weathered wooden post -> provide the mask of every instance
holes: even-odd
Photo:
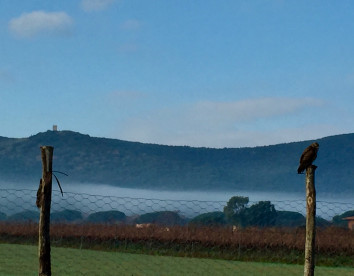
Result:
[[[39,276],[49,276],[51,275],[50,236],[50,210],[51,206],[52,184],[52,170],[53,148],[52,146],[40,146],[41,151],[42,165],[42,176],[37,194],[37,206],[40,210],[39,231],[39,247],[38,251],[39,257]]]
[[[305,252],[304,276],[313,276],[315,268],[315,246],[316,224],[316,201],[315,178],[315,171],[317,167],[314,165],[309,165],[306,170],[306,205],[307,209],[306,214],[306,229]]]

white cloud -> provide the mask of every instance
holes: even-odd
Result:
[[[249,99],[232,102],[200,102],[195,105],[191,111],[194,118],[198,118],[204,121],[206,120],[209,122],[226,121],[243,122],[283,115],[290,114],[306,106],[317,106],[322,104],[321,100],[310,98],[297,99],[287,98],[260,98],[256,99]]]
[[[107,8],[116,1],[114,0],[82,0],[81,3],[81,7],[84,11],[88,12],[97,11],[103,10]]]
[[[314,107],[322,107],[323,101],[311,98],[260,98],[231,102],[201,102],[186,106],[173,109],[165,109],[142,115],[142,117],[129,120],[122,129],[119,137],[127,140],[174,145],[182,145],[216,147],[233,147],[265,145],[321,137],[321,133],[327,135],[334,131],[333,125],[324,125],[314,129],[312,121],[308,119],[308,110],[314,110]]]
[[[8,26],[10,31],[15,35],[22,38],[29,38],[37,35],[42,33],[60,35],[65,35],[70,33],[73,23],[72,18],[64,12],[51,12],[39,11],[35,11],[30,13],[23,13],[20,17],[14,18],[10,21]]]

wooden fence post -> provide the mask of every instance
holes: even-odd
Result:
[[[50,243],[50,210],[51,206],[52,184],[52,170],[53,148],[52,146],[40,146],[41,151],[42,163],[42,176],[37,194],[37,207],[40,208],[39,233],[39,247],[38,251],[39,257],[39,276],[51,276],[51,261],[50,250],[51,252]]]
[[[306,170],[306,203],[307,207],[306,214],[306,230],[305,253],[304,276],[313,276],[315,268],[315,246],[316,224],[316,201],[315,178],[315,171],[317,167],[314,165],[310,165]]]

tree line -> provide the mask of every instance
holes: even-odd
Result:
[[[184,225],[207,226],[222,226],[233,225],[239,227],[300,227],[305,226],[305,218],[301,213],[290,211],[278,211],[270,201],[261,201],[249,206],[249,197],[236,196],[232,196],[221,211],[204,213],[190,219],[183,217],[176,211],[157,211],[135,216],[128,216],[123,212],[115,210],[95,212],[85,217],[80,211],[67,209],[57,212],[51,213],[51,223],[118,223],[132,224],[151,223],[165,226]],[[0,221],[21,222],[38,222],[39,215],[38,211],[33,211],[27,210],[8,216],[4,213],[0,212]],[[343,217],[354,216],[354,209],[339,215],[334,216],[331,222],[319,217],[315,218],[318,226],[323,227],[332,225],[346,227],[346,221],[342,220]]]

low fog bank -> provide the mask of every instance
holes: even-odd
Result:
[[[226,202],[233,196],[245,196],[249,197],[250,202],[267,201],[292,201],[305,200],[305,186],[303,193],[285,192],[280,191],[276,192],[272,191],[266,192],[238,190],[230,191],[220,191],[220,192],[204,190],[205,191],[166,191],[141,189],[125,188],[102,184],[84,183],[72,183],[65,181],[65,178],[59,178],[64,193],[71,193],[120,197],[137,198],[167,200],[181,200],[212,201],[222,201]],[[322,193],[318,187],[317,190],[317,200],[325,202],[351,203],[354,202],[354,193]],[[0,182],[0,189],[13,189],[20,190],[24,189],[33,190],[38,190],[39,180],[38,183],[32,183]],[[53,191],[59,191],[59,187],[53,178]]]
[[[182,215],[188,217],[192,217],[202,213],[217,211],[222,211],[228,200],[233,196],[248,196],[250,201],[249,206],[259,201],[271,201],[279,211],[295,211],[304,214],[306,213],[305,191],[301,193],[271,192],[241,191],[216,192],[206,191],[158,191],[139,189],[121,188],[107,185],[95,184],[70,183],[60,178],[62,188],[65,196],[61,196],[57,183],[53,179],[52,211],[67,209],[79,210],[86,215],[98,211],[119,210],[124,212],[129,215],[166,210],[173,211],[177,211]],[[24,183],[0,182],[0,200],[4,210],[0,210],[8,214],[17,212],[20,210],[37,210],[35,203],[38,184],[32,183]],[[317,198],[317,215],[327,219],[331,219],[333,215],[343,213],[346,209],[351,207],[354,201],[354,194],[327,194],[319,192]],[[351,205],[343,206],[344,202]]]

